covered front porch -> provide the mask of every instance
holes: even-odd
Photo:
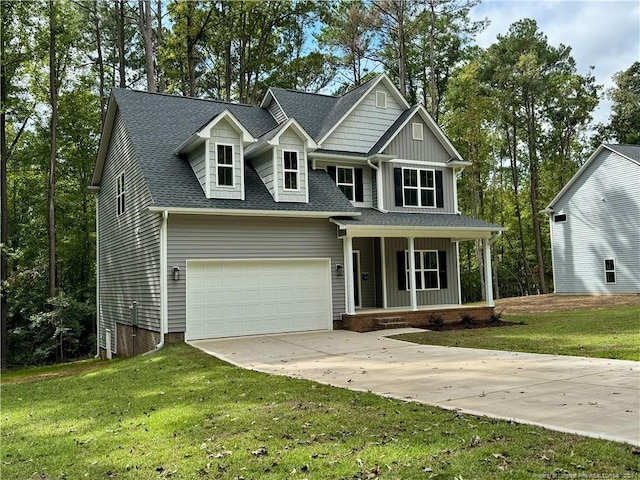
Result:
[[[493,291],[491,282],[485,282],[486,305],[482,307],[461,306],[462,296],[459,271],[459,242],[480,239],[484,247],[485,278],[491,279],[491,245],[502,231],[501,227],[459,215],[439,213],[424,214],[391,212],[385,213],[370,209],[361,209],[361,217],[333,220],[339,227],[339,237],[343,240],[345,292],[345,312],[342,317],[342,327],[358,331],[368,331],[392,325],[405,326],[425,326],[432,322],[454,322],[466,316],[479,320],[488,320],[493,314]]]

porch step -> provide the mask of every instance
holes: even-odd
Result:
[[[376,318],[378,325],[384,329],[400,328],[409,326],[408,322],[402,317],[385,317],[383,318]]]

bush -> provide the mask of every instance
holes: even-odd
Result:
[[[431,330],[438,331],[442,330],[444,323],[442,317],[436,314],[430,316],[428,325]]]
[[[461,325],[465,328],[470,328],[476,324],[476,320],[470,316],[469,315],[465,315],[461,320]]]

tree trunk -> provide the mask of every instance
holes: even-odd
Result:
[[[145,58],[147,85],[147,91],[152,92],[156,91],[155,84],[155,70],[154,63],[153,40],[153,31],[151,9],[151,0],[138,0],[139,14],[139,27],[143,42]]]
[[[118,67],[119,75],[119,88],[126,88],[126,63],[125,56],[124,23],[125,23],[124,6],[123,0],[115,0],[114,5],[115,9],[116,25],[117,39],[118,59],[119,63]]]
[[[438,122],[436,95],[436,86],[434,62],[435,54],[435,49],[434,44],[436,15],[435,8],[435,1],[430,1],[431,20],[429,30],[429,67],[430,71],[429,80],[429,87],[431,104],[429,108],[429,112],[435,121]]]
[[[55,190],[56,151],[57,108],[57,90],[58,86],[56,58],[56,34],[55,11],[55,0],[49,0],[49,12],[50,16],[49,27],[50,38],[49,49],[49,80],[51,109],[50,128],[50,155],[48,189],[48,212],[47,221],[49,264],[49,296],[54,297],[56,293],[56,240],[55,217]]]
[[[0,211],[1,215],[0,230],[0,243],[1,247],[0,256],[0,329],[0,368],[7,368],[8,352],[8,331],[7,327],[8,307],[5,289],[5,283],[8,277],[7,269],[8,267],[7,254],[6,250],[8,246],[8,209],[7,186],[7,149],[6,126],[6,106],[7,98],[5,66],[5,60],[4,57],[0,63],[0,96],[1,100],[0,111],[0,149],[1,153],[0,164],[0,190],[1,204]],[[4,33],[3,31],[2,47],[4,53],[5,42]]]
[[[94,0],[93,7],[94,9],[92,13],[93,17],[95,31],[97,58],[99,77],[99,89],[101,112],[101,122],[103,125],[106,112],[105,80],[104,61],[102,51],[102,45],[101,30],[98,9],[98,0]]]
[[[406,0],[396,0],[398,29],[398,67],[399,89],[403,96],[406,96],[406,43],[404,26],[406,4]]]
[[[163,0],[157,0],[156,9],[156,20],[157,24],[156,29],[156,49],[158,49],[162,46],[164,41],[162,25],[162,4]],[[159,66],[158,66],[156,74],[157,74],[157,78],[156,87],[159,92],[163,92],[165,88],[165,83],[162,72]]]

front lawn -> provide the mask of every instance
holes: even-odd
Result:
[[[635,478],[640,475],[640,451],[632,446],[545,430],[541,428],[459,414],[419,404],[408,403],[289,378],[262,374],[233,367],[186,345],[172,345],[152,355],[111,362],[102,362],[56,371],[57,377],[40,377],[37,369],[11,379],[2,378],[1,479],[105,479],[296,478],[303,479],[420,478],[463,479],[600,478]]]
[[[624,306],[603,310],[564,311],[529,315],[511,315],[502,318],[507,321],[524,323],[522,325],[494,328],[432,332],[399,335],[392,338],[422,344],[553,354],[632,360],[640,361],[640,309],[636,306]]]

